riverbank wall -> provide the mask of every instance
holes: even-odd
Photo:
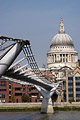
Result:
[[[28,111],[33,112],[39,111],[40,113],[41,108],[41,104],[43,103],[0,103],[0,112],[30,112]],[[53,105],[54,110],[63,111],[74,111],[75,110],[80,111],[80,102],[71,102],[73,103],[62,102],[58,103],[60,102],[55,102]]]
[[[67,102],[54,102],[53,107],[80,107],[80,102],[71,102],[73,103]]]
[[[18,107],[16,108],[21,107],[19,108],[23,107],[21,108],[26,107],[30,108],[33,107],[41,107],[41,104],[43,103],[0,103],[0,108],[5,108],[3,107],[8,108],[6,107],[10,108],[9,107],[13,108]]]
[[[16,107],[29,107],[27,108],[34,107],[41,107],[41,103],[42,105],[41,101],[40,103],[0,103],[0,108],[6,107],[4,108],[9,107],[7,108],[11,107],[15,108]],[[73,103],[65,102],[54,102],[53,107],[80,107],[80,102],[71,102]]]

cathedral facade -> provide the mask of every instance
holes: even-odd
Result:
[[[58,34],[57,34],[52,38],[52,42],[51,43],[49,52],[47,54],[47,68],[55,77],[57,82],[58,81],[63,81],[63,84],[61,90],[64,92],[62,93],[61,94],[62,97],[60,98],[62,101],[66,101],[66,77],[67,79],[66,75],[68,74],[66,74],[68,70],[73,70],[76,66],[76,64],[78,60],[78,52],[76,51],[71,37],[67,34],[66,33],[65,31],[63,21],[61,16],[60,26],[59,24],[59,30]],[[68,90],[68,87],[67,88]]]
[[[69,35],[65,33],[63,21],[61,16],[60,26],[59,24],[59,30],[58,34],[57,34],[52,38],[52,42],[51,43],[49,52],[47,54],[47,65],[48,69],[52,71],[52,75],[53,73],[57,78],[57,80],[65,80],[65,74],[67,73],[65,73],[67,69],[72,69],[76,67],[76,63],[78,60],[78,54],[76,50],[75,49],[72,39]]]

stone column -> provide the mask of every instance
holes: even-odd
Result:
[[[65,55],[65,63],[66,61],[66,53]]]
[[[75,81],[75,77],[73,77],[73,97],[76,102],[76,90]]]
[[[53,55],[53,64],[54,62],[54,53]]]
[[[54,64],[55,62],[55,53],[54,55]]]
[[[62,55],[62,63],[63,61],[63,53]]]
[[[66,72],[66,102],[69,102],[68,97],[68,72]]]

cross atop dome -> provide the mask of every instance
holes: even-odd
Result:
[[[61,15],[61,19],[59,27],[59,33],[65,33],[63,21],[62,17]]]

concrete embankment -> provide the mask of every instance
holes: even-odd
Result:
[[[42,110],[41,109],[41,104],[43,103],[0,103],[0,112],[21,112],[34,111],[34,112]],[[68,111],[69,110],[76,110],[80,111],[80,102],[74,102],[70,103],[64,102],[55,102],[53,106],[54,108],[54,110]]]
[[[42,110],[41,109],[41,103],[36,104],[38,103],[0,103],[0,112],[30,112],[28,111],[32,112],[30,111],[34,112]]]
[[[54,110],[63,111],[80,111],[80,102],[71,102],[73,103],[65,102],[59,102],[57,103],[58,102],[54,103],[53,107],[54,105]]]
[[[19,107],[29,107],[27,108],[34,107],[41,107],[41,104],[43,103],[0,103],[0,108],[5,107],[5,108],[8,107],[14,107],[12,108]]]
[[[41,107],[41,103],[42,105],[41,101],[40,103],[0,103],[0,108],[5,107],[29,107],[27,108],[32,107]],[[73,103],[65,102],[54,102],[53,107],[75,107],[73,106],[78,107],[80,107],[80,102],[71,102]]]
[[[71,102],[73,103],[67,102],[54,102],[53,108],[54,107],[80,107],[80,102]]]

